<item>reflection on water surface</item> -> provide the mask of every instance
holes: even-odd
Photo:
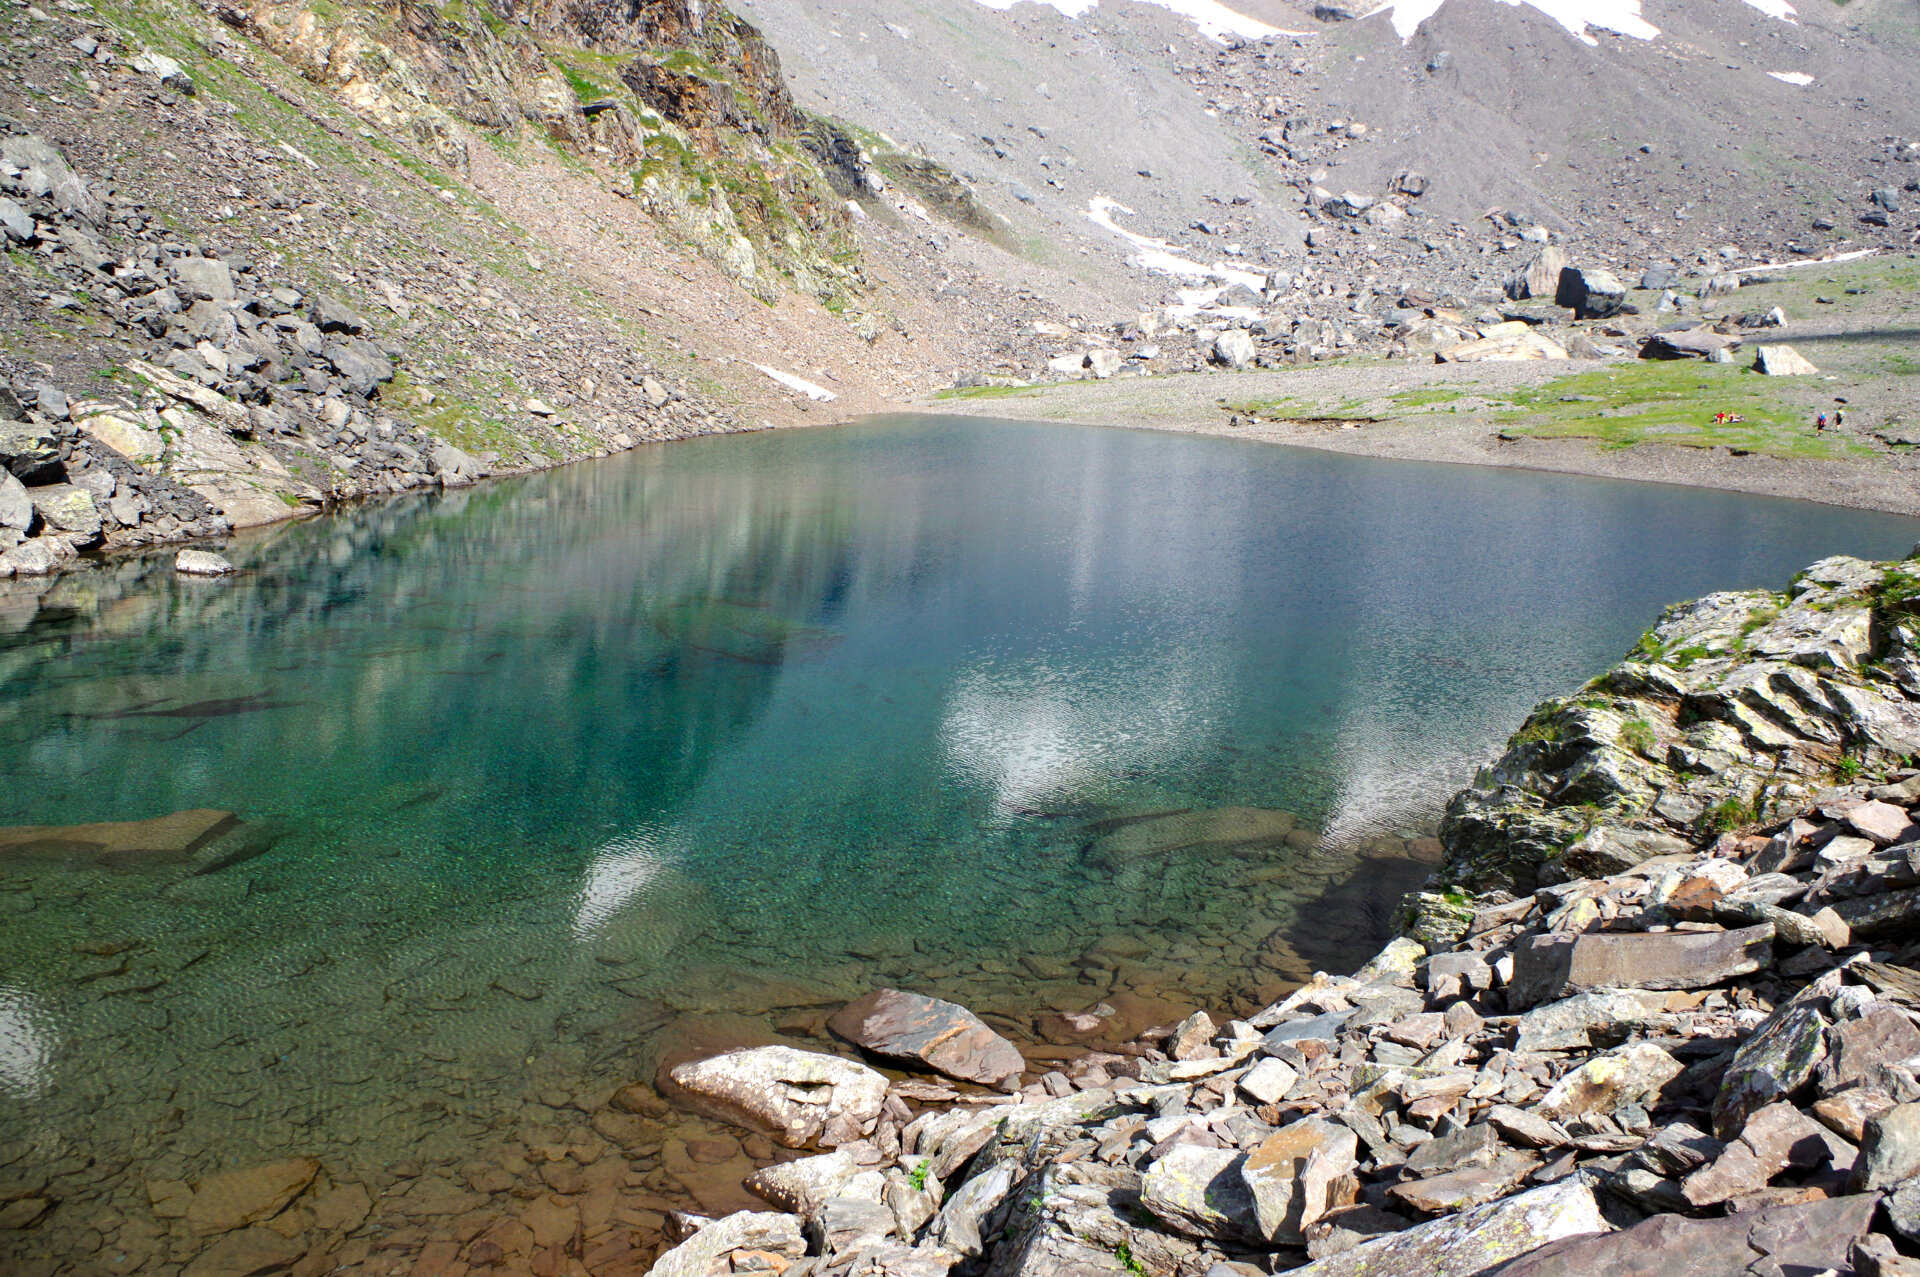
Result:
[[[177,580],[162,560],[123,562],[48,583],[0,583],[0,825],[64,829],[0,839],[0,1179],[44,1206],[29,1228],[0,1232],[0,1258],[93,1255],[116,1271],[172,1272],[206,1246],[166,1205],[210,1172],[295,1155],[320,1159],[290,1246],[404,1272],[427,1246],[539,1210],[576,1211],[597,1273],[643,1269],[666,1208],[747,1206],[737,1180],[767,1149],[667,1110],[609,1116],[608,1095],[685,1052],[783,1036],[827,1049],[826,1015],[877,983],[898,984],[970,1004],[1042,1061],[1080,1050],[1052,1012],[1109,1008],[1092,1040],[1119,1039],[1196,1006],[1245,1010],[1317,966],[1351,965],[1378,943],[1397,894],[1428,872],[1410,848],[1454,788],[1541,696],[1574,687],[1626,649],[1662,603],[1720,587],[1771,584],[1823,553],[1897,554],[1916,539],[1912,521],[1678,489],[1349,459],[1221,440],[970,421],[898,419],[839,429],[677,444],[518,482],[370,506],[243,541],[229,581]]]

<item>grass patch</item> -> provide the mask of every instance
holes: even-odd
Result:
[[[935,392],[933,398],[937,400],[990,400],[1034,396],[1046,387],[1029,385],[1020,387],[1010,386],[998,386],[958,387],[945,389]]]
[[[1867,447],[1834,435],[1816,435],[1806,410],[1784,403],[1767,380],[1739,366],[1689,361],[1644,361],[1578,373],[1514,392],[1509,398],[1512,409],[1496,417],[1504,429],[1543,438],[1589,438],[1608,448],[1626,448],[1648,443],[1700,448],[1721,447],[1785,458],[1838,459],[1872,455]],[[1713,416],[1722,410],[1745,418],[1739,423],[1717,424]]]
[[[1623,724],[1620,734],[1621,741],[1631,749],[1644,756],[1650,756],[1656,745],[1657,739],[1651,723],[1644,719],[1632,719]]]

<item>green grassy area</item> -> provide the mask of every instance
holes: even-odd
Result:
[[[1042,391],[1051,387],[1045,385],[1023,387],[1003,386],[984,386],[960,388],[948,388],[935,392],[933,398],[937,400],[991,400],[1022,397],[1035,397]]]
[[[1782,457],[1832,459],[1869,455],[1868,448],[1837,436],[1816,434],[1807,410],[1784,401],[1773,383],[1740,365],[1720,365],[1691,361],[1651,361],[1609,366],[1556,379],[1506,396],[1510,407],[1493,418],[1507,431],[1544,438],[1589,438],[1614,449],[1654,442],[1687,447],[1724,447]],[[1714,415],[1721,410],[1741,416],[1742,423],[1715,424]]]

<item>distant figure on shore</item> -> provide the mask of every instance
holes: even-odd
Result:
[[[1835,429],[1843,428],[1844,423],[1844,413],[1842,409],[1836,408],[1833,414],[1833,419],[1832,423]]]
[[[1826,413],[1821,413],[1817,416],[1816,423],[1816,433],[1824,432],[1828,425],[1828,417]]]

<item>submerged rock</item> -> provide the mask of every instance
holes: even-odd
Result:
[[[1134,862],[1191,848],[1273,844],[1283,842],[1299,823],[1296,817],[1288,812],[1246,807],[1233,807],[1195,812],[1182,812],[1131,820],[1096,838],[1087,848],[1089,860],[1115,869]]]
[[[208,809],[193,809],[147,820],[64,826],[24,826],[0,828],[0,863],[10,859],[58,860],[85,859],[104,864],[132,865],[149,862],[184,862],[241,824],[233,813]]]

